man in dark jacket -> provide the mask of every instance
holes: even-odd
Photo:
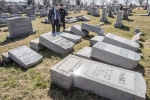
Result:
[[[63,25],[63,29],[67,28],[65,26],[65,16],[67,16],[67,12],[66,11],[63,7],[64,7],[63,4],[60,4],[60,9],[59,9],[61,16],[61,21]]]
[[[48,18],[50,24],[52,24],[52,30],[54,34],[55,32],[55,25],[56,27],[56,31],[59,32],[60,30],[59,26],[60,28],[59,24],[61,23],[61,16],[59,10],[59,5],[57,4],[55,4],[55,7],[49,11]]]

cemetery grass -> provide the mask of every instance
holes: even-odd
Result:
[[[6,64],[2,67],[0,67],[0,97],[2,100],[5,99],[22,99],[26,100],[39,99],[47,100],[48,99],[67,100],[71,99],[98,100],[108,100],[106,99],[89,92],[84,91],[80,89],[74,88],[68,91],[63,89],[59,88],[51,83],[50,74],[50,68],[70,54],[74,54],[81,49],[86,46],[90,46],[90,42],[89,40],[97,34],[90,32],[89,36],[83,38],[82,42],[79,43],[75,45],[73,50],[70,53],[63,55],[58,54],[48,49],[43,50],[39,52],[44,57],[43,62],[27,70],[22,68],[14,62],[10,64]],[[131,16],[129,16],[129,20],[123,20],[124,26],[123,28],[117,29],[119,28],[114,28],[114,26],[116,19],[116,15],[114,16],[115,18],[109,18],[108,16],[108,22],[103,26],[101,26],[105,28],[105,33],[112,33],[130,39],[133,37],[134,28],[140,28],[141,30],[144,34],[141,39],[140,43],[141,47],[139,51],[137,52],[142,53],[143,57],[138,66],[134,71],[136,71],[142,73],[145,79],[147,86],[147,92],[146,99],[149,100],[150,94],[150,33],[150,27],[149,29],[150,23],[150,17],[146,16],[138,16],[139,14],[146,13],[146,11],[141,9],[141,10],[134,9]],[[35,34],[17,39],[11,40],[7,40],[6,37],[8,34],[7,27],[5,27],[1,28],[2,32],[0,32],[0,54],[9,50],[20,46],[25,45],[29,46],[30,41],[37,38],[42,34],[49,32],[51,32],[51,25],[41,23],[41,20],[44,20],[44,18],[37,18],[36,20],[32,21],[34,31],[35,30],[36,30],[36,34]],[[81,11],[81,13],[73,14],[68,15],[70,16],[85,15],[90,18],[90,19],[92,21],[86,22],[94,25],[99,24],[100,18],[101,17],[94,17],[90,15],[87,15],[85,11]],[[66,25],[67,29],[73,25],[77,24],[82,25],[82,21]]]

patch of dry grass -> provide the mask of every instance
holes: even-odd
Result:
[[[44,58],[43,62],[39,64],[33,68],[26,70],[14,63],[13,64],[5,65],[4,67],[0,67],[0,98],[3,99],[22,99],[26,100],[37,99],[41,99],[45,100],[50,99],[61,99],[59,100],[66,99],[64,100],[73,99],[83,99],[87,100],[91,99],[96,100],[106,100],[106,99],[96,95],[92,93],[87,92],[80,89],[75,88],[68,91],[59,88],[52,84],[51,83],[50,75],[49,70],[50,68],[68,55],[70,54],[74,54],[85,46],[90,46],[89,42],[90,38],[91,38],[97,34],[91,33],[90,34],[90,35],[82,40],[83,41],[79,43],[74,46],[74,50],[72,52],[65,55],[61,55],[54,52],[48,49],[39,52]],[[146,81],[147,85],[147,100],[149,100],[150,92],[150,38],[150,27],[149,29],[150,23],[150,17],[146,16],[138,16],[138,14],[142,13],[146,13],[146,11],[144,10],[140,10],[134,9],[132,15],[133,16],[129,16],[129,21],[123,20],[125,27],[120,29],[116,28],[114,28],[114,23],[115,25],[116,18],[108,18],[109,22],[102,26],[106,29],[105,32],[106,33],[110,32],[111,33],[131,39],[133,36],[134,28],[139,27],[144,34],[146,36],[142,36],[142,40],[140,43],[141,47],[139,51],[143,54],[143,57],[135,71],[140,72],[142,73]],[[32,21],[33,27],[33,29],[37,31],[37,33],[32,35],[23,37],[18,39],[11,40],[7,40],[6,37],[8,34],[8,32],[0,32],[0,54],[9,50],[20,46],[25,45],[29,46],[29,42],[34,39],[38,38],[40,34],[43,34],[52,30],[50,25],[41,23],[41,21],[45,18],[38,18],[34,21]],[[85,15],[91,19],[88,23],[95,25],[99,23],[100,19],[100,17],[94,17],[90,15],[87,15],[85,11],[81,11],[81,13],[73,14],[68,15],[70,16]],[[82,25],[82,21],[70,24],[66,24],[67,28],[71,27],[73,25],[77,24]],[[6,27],[0,29],[2,30],[2,31],[8,28]]]

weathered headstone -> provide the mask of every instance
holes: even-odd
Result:
[[[90,40],[90,45],[91,47],[97,43],[98,42],[103,42],[104,38],[104,36],[96,36],[91,39]]]
[[[12,61],[8,54],[8,52],[4,52],[6,53],[2,53],[2,60],[5,62],[10,63]]]
[[[74,45],[75,44],[57,35],[50,32],[45,34],[40,35],[40,39],[39,37],[40,44],[42,44],[44,46],[57,53],[64,54],[65,54],[71,51]]]
[[[46,9],[40,9],[41,18],[42,17],[43,17],[47,15]]]
[[[82,16],[82,20],[85,21],[90,21],[90,19],[88,17],[84,16]]]
[[[35,15],[35,12],[33,8],[27,8],[26,11],[27,16],[30,16],[28,17]]]
[[[44,46],[39,43],[39,37],[38,39],[32,40],[30,42],[30,46],[33,50],[38,51],[42,50],[43,48],[44,50]]]
[[[83,63],[84,59],[76,56],[70,55],[57,64],[50,69],[51,82],[60,87],[66,89],[71,89],[69,88],[73,87],[73,78],[74,80],[73,72],[79,68],[82,63]]]
[[[9,50],[8,53],[11,59],[13,60],[21,66],[25,68],[29,68],[39,63],[43,60],[43,56],[42,56],[31,49],[29,47],[25,46],[23,46],[13,49]]]
[[[123,18],[124,20],[128,20],[128,12],[127,12],[129,8],[123,8],[124,14],[123,13]]]
[[[141,58],[139,54],[133,51],[126,49],[113,45],[107,43],[101,42],[96,43],[92,48],[92,51],[91,56],[98,59],[103,61],[117,66],[120,67],[127,69],[133,69],[137,67],[138,63],[139,62]]]
[[[120,47],[134,51],[137,51],[140,47],[141,46],[137,43],[125,38],[121,37],[118,36],[110,33],[108,33],[105,37],[103,41],[107,43],[115,45]]]
[[[97,33],[99,35],[104,35],[104,28],[97,27],[90,24],[84,23],[82,23],[81,29],[93,32]]]
[[[16,17],[15,18],[11,18],[7,19],[7,23],[8,27],[10,36],[9,34],[8,38],[16,38],[28,35],[34,34],[36,31],[33,30],[32,25],[30,18]]]
[[[74,86],[81,89],[91,92],[92,92],[100,96],[107,98],[111,100],[145,100],[146,96],[146,84],[144,79],[141,73],[136,73],[138,72],[131,71],[114,66],[101,63],[92,61],[90,60],[85,60],[81,66],[74,72]]]
[[[92,59],[91,55],[92,49],[91,47],[84,47],[84,48],[77,52],[75,55],[86,59]]]
[[[112,7],[110,5],[109,10],[108,18],[109,17],[113,17],[112,11]]]
[[[72,18],[68,19],[65,19],[65,22],[69,24],[71,23],[78,22],[78,19],[76,18]]]
[[[103,7],[102,17],[100,21],[101,22],[107,22],[107,7]]]
[[[122,15],[122,11],[118,11],[117,19],[115,24],[114,27],[117,28],[121,28],[123,25],[122,21],[121,23]]]
[[[0,13],[0,23],[5,24],[6,23],[8,18],[9,18],[11,17],[7,14],[2,13],[1,15]]]
[[[141,36],[138,32],[138,34],[134,35],[132,39],[130,40],[133,41],[139,43],[140,39],[140,35]]]
[[[85,30],[83,30],[82,31],[81,26],[77,25],[74,25],[71,27],[71,31],[75,34],[83,37],[87,36],[89,32]]]
[[[93,16],[98,16],[99,17],[100,16],[99,12],[99,8],[95,7],[93,9]]]

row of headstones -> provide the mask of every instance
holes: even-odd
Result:
[[[148,6],[147,9],[147,14],[139,14],[139,16],[150,16],[150,6]]]
[[[138,43],[128,39],[120,37],[116,35],[110,33],[105,36],[97,36],[93,38],[90,42],[92,47],[85,47],[79,51],[75,55],[70,55],[61,61],[50,69],[51,82],[60,87],[66,89],[70,89],[71,87],[75,87],[88,91],[92,92],[96,94],[112,100],[134,100],[132,99],[141,100],[145,100],[146,88],[146,84],[142,74],[132,71],[126,70],[129,69],[133,69],[137,67],[139,61],[140,61],[141,57],[136,51],[138,50],[140,46]],[[141,35],[141,33],[140,33],[136,35]],[[86,30],[85,28],[80,26]]]

